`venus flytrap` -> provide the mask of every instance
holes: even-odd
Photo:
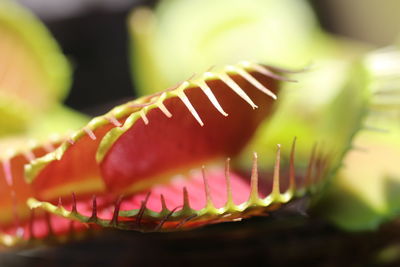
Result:
[[[259,181],[257,153],[254,154],[251,175],[244,175],[231,168],[229,158],[235,158],[254,133],[261,121],[272,116],[274,103],[279,94],[279,84],[286,79],[272,68],[252,63],[244,63],[219,70],[215,70],[156,94],[143,97],[115,108],[106,114],[93,119],[83,128],[48,146],[38,146],[40,153],[29,150],[14,154],[24,160],[14,162],[12,157],[4,158],[1,181],[9,185],[2,188],[15,193],[3,195],[3,207],[10,209],[7,219],[2,222],[4,245],[23,244],[32,240],[69,236],[73,232],[85,230],[85,225],[141,231],[174,231],[193,228],[214,223],[234,221],[271,212],[294,199],[308,195],[312,186],[322,183],[330,164],[326,154],[319,151],[310,158],[306,172],[300,168],[295,169],[295,143],[291,149],[291,162],[287,170],[289,175],[281,175],[287,171],[280,166],[281,152],[290,148],[278,146],[272,185],[264,184]],[[15,213],[16,203],[23,209],[24,213]],[[10,189],[16,180],[19,184],[18,188]],[[32,210],[25,209],[24,200]],[[47,147],[51,147],[53,151],[43,151]]]

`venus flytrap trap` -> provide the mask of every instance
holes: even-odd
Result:
[[[59,103],[66,95],[70,85],[71,72],[69,64],[58,46],[42,23],[28,11],[13,1],[3,0],[0,4],[0,77],[0,135],[1,187],[1,198],[0,202],[1,210],[0,219],[3,233],[1,237],[2,241],[5,245],[12,245],[25,238],[23,228],[30,213],[29,209],[26,205],[27,198],[32,196],[33,192],[30,186],[25,183],[23,169],[24,164],[53,150],[62,139],[58,134],[87,122],[85,116],[77,113],[66,108]]]
[[[291,30],[289,35],[274,36],[298,45],[299,50],[291,53],[278,52],[267,55],[265,47],[245,41],[255,47],[249,57],[264,61],[276,55],[275,61],[290,66],[294,61],[303,62],[315,50],[323,63],[297,74],[285,69],[246,61],[221,68],[211,68],[203,74],[195,75],[163,91],[157,91],[181,79],[182,72],[194,70],[186,64],[172,69],[167,56],[181,53],[159,51],[160,47],[175,49],[166,43],[159,47],[154,41],[174,31],[188,33],[186,28],[178,30],[176,26],[186,13],[178,18],[172,17],[168,3],[175,9],[188,10],[184,1],[166,0],[156,15],[143,9],[134,13],[129,20],[138,55],[135,59],[141,62],[141,91],[154,93],[114,108],[104,115],[94,118],[79,130],[56,138],[30,142],[20,138],[13,142],[6,140],[10,152],[1,151],[0,185],[0,245],[17,246],[42,244],[50,240],[61,242],[79,236],[85,236],[89,229],[112,228],[145,232],[170,232],[191,229],[215,223],[239,221],[250,217],[268,215],[306,197],[324,208],[327,218],[348,229],[358,230],[373,221],[396,216],[399,204],[397,197],[382,208],[380,198],[391,195],[368,192],[367,202],[378,206],[378,212],[371,217],[361,209],[348,207],[356,203],[349,192],[363,192],[363,187],[356,183],[345,183],[347,178],[370,177],[369,182],[379,178],[390,169],[390,178],[398,173],[395,162],[398,158],[398,151],[392,147],[398,136],[393,134],[393,140],[388,140],[383,153],[381,144],[371,147],[373,151],[368,159],[360,158],[359,136],[362,129],[375,129],[369,125],[369,110],[377,108],[381,111],[394,106],[398,112],[397,104],[388,106],[386,92],[376,92],[373,88],[391,88],[393,84],[375,72],[355,55],[321,32],[310,14],[306,5],[298,1],[282,27],[290,29],[298,28],[293,18],[302,18],[303,24],[301,37]],[[211,19],[206,22],[206,29],[197,29],[192,40],[193,49],[204,46],[209,53],[200,53],[206,62],[226,63],[236,59],[237,55],[228,49],[244,43],[233,42],[229,31],[257,32],[269,23],[259,8],[285,11],[284,6],[294,1],[253,1],[247,3],[242,14],[233,8],[224,18],[214,0]],[[59,121],[62,107],[52,120],[44,119],[50,127],[45,132],[54,130],[54,121]],[[190,61],[196,71],[205,67],[204,62],[198,58]],[[25,131],[25,136],[42,136],[43,131],[32,128]],[[388,156],[394,161],[382,167],[376,159]],[[274,47],[271,42],[269,51],[292,51],[288,46]],[[161,19],[166,30],[158,32],[157,19]],[[315,36],[319,36],[323,44],[310,45]],[[207,8],[207,1],[197,1],[198,9]],[[48,97],[49,105],[54,107],[58,98]],[[72,126],[78,121],[73,116],[66,114]],[[365,162],[375,167],[365,168],[358,163]],[[193,54],[193,51],[182,51],[182,55]],[[368,138],[361,143],[375,144]],[[296,83],[291,77],[299,78],[302,83]],[[354,208],[362,212],[354,217]],[[183,55],[177,62],[187,62]],[[64,68],[63,75],[68,75],[68,69]],[[385,86],[375,84],[379,79]],[[350,167],[343,166],[343,158]],[[56,53],[62,62],[66,60]]]
[[[27,200],[34,195],[34,191],[30,185],[25,182],[23,166],[38,157],[40,157],[54,150],[63,138],[56,137],[51,140],[40,144],[32,141],[27,141],[23,142],[19,139],[17,144],[2,152],[1,163],[0,182],[1,198],[0,202],[1,208],[1,233],[2,244],[6,246],[11,246],[25,243],[27,239],[32,239],[33,236],[27,236],[26,228],[33,228],[33,224],[34,215],[26,204]],[[39,219],[35,222],[39,225],[45,224],[46,217],[39,213]],[[41,232],[38,236],[43,235]]]
[[[10,210],[7,220],[2,222],[2,240],[5,245],[23,244],[31,240],[68,236],[73,232],[87,229],[86,225],[97,225],[103,227],[143,231],[173,231],[192,228],[214,223],[234,221],[253,216],[266,214],[295,199],[303,197],[323,181],[330,163],[326,155],[319,150],[312,154],[306,169],[296,168],[295,163],[295,143],[289,148],[277,146],[272,184],[268,185],[259,181],[257,153],[253,154],[253,162],[249,177],[236,171],[230,164],[229,158],[233,158],[240,152],[263,119],[272,116],[274,103],[279,93],[280,80],[287,80],[272,68],[246,62],[217,71],[208,72],[198,78],[185,81],[167,90],[129,102],[112,110],[105,115],[95,118],[80,130],[49,146],[38,147],[39,152],[27,150],[16,155],[23,160],[14,163],[10,169],[8,163],[12,158],[4,158],[2,182],[8,183],[7,191],[15,193],[4,194],[4,207]],[[281,150],[289,150],[291,154],[290,164],[286,170],[280,170]],[[31,212],[22,204],[23,213],[11,212],[17,209],[16,203],[23,203],[26,199]],[[43,153],[44,147],[53,147],[54,151]],[[14,189],[9,189],[17,180],[20,185]],[[24,170],[28,184],[22,180]],[[287,177],[282,176],[282,172],[288,173]]]

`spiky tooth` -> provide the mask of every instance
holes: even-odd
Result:
[[[223,109],[216,98],[211,89],[207,84],[205,81],[202,80],[195,83],[195,84],[199,86],[201,89],[206,95],[215,108],[224,116],[228,116],[228,115]]]
[[[13,184],[13,178],[11,168],[11,164],[9,159],[6,159],[2,161],[3,170],[5,178],[7,185],[11,187]]]
[[[145,113],[144,109],[143,108],[140,112],[140,115],[142,119],[146,126],[147,125],[149,124],[149,121]]]
[[[172,116],[172,114],[170,112],[163,103],[164,102],[160,102],[159,104],[158,102],[158,106],[161,111],[169,118],[173,117]]]
[[[141,222],[144,214],[147,207],[147,205],[149,198],[151,194],[151,192],[148,192],[145,197],[145,199],[141,201],[141,205],[137,215],[136,217],[136,221],[139,228],[141,227]]]
[[[122,124],[118,121],[116,117],[112,115],[109,115],[105,117],[107,120],[115,126],[118,127],[122,126]]]
[[[205,208],[208,209],[215,209],[215,207],[212,200],[211,195],[210,189],[207,177],[206,176],[205,170],[205,166],[202,166],[202,174],[204,186],[205,192],[206,201],[206,205]]]
[[[114,205],[114,210],[112,218],[110,222],[111,225],[117,226],[119,223],[119,213],[121,204],[123,197],[121,194],[116,201]]]
[[[261,65],[257,64],[252,64],[252,68],[256,70],[258,72],[266,76],[277,80],[289,82],[297,82],[297,80],[286,78],[288,77],[281,76],[277,74],[274,73],[267,68]]]
[[[275,100],[277,99],[277,96],[270,90],[263,85],[245,70],[239,67],[231,66],[227,66],[228,70],[232,70],[232,71],[237,73],[251,84],[262,92],[269,96]]]
[[[61,208],[62,206],[62,198],[60,197],[59,196],[57,204],[57,208]]]
[[[237,94],[243,99],[254,109],[258,108],[258,107],[250,98],[240,86],[230,77],[225,73],[221,73],[217,75],[219,78],[221,80]]]
[[[294,166],[295,158],[295,154],[296,144],[297,138],[295,137],[293,141],[293,142],[291,150],[289,168],[289,188],[288,190],[292,193],[294,193],[296,189],[295,170],[295,164]]]
[[[90,139],[95,140],[96,140],[96,136],[93,131],[89,128],[88,127],[84,127],[84,130],[90,138]]]
[[[315,156],[317,148],[317,144],[315,144],[312,149],[312,151],[310,157],[309,163],[308,165],[306,174],[305,179],[305,186],[308,187],[312,184],[312,178],[314,167],[315,160]]]
[[[225,164],[225,172],[226,186],[227,200],[225,206],[226,210],[230,210],[235,208],[235,205],[233,201],[232,191],[230,175],[230,158],[227,158]]]
[[[329,163],[330,159],[328,154],[326,154],[326,155],[322,157],[322,162],[321,173],[319,177],[318,176],[318,181],[316,182],[321,182],[319,181],[323,180],[324,176],[323,176],[325,171],[326,171],[329,165]]]
[[[314,182],[315,185],[319,185],[318,184],[323,175],[323,173],[325,169],[326,159],[318,156],[319,160],[317,160],[316,167],[316,174],[313,182]]]
[[[258,183],[258,165],[257,167],[258,160],[258,156],[256,152],[254,152],[253,155],[253,161],[251,175],[250,188],[250,196],[248,202],[251,206],[251,204],[256,204],[259,202]]]
[[[93,195],[92,200],[92,213],[90,218],[89,219],[90,222],[95,222],[97,219],[97,202],[96,195]]]
[[[274,170],[273,179],[272,193],[272,198],[275,200],[279,200],[280,196],[280,153],[281,147],[279,143],[277,146],[277,148],[276,157]]]
[[[186,187],[183,187],[183,205],[182,212],[187,211],[191,209],[190,206],[189,197],[188,192]]]
[[[204,126],[204,124],[197,112],[186,95],[183,91],[182,91],[177,94],[178,96],[188,109],[189,111],[201,126]]]
[[[77,206],[76,196],[74,192],[72,192],[72,207],[71,212],[72,214],[76,214],[78,213]]]
[[[168,209],[166,203],[165,198],[163,194],[160,195],[161,207],[162,207],[161,212],[167,211]]]

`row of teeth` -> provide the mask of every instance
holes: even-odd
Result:
[[[224,116],[228,116],[221,106],[213,93],[211,88],[207,85],[206,80],[216,78],[221,80],[254,109],[258,107],[243,90],[228,74],[238,74],[246,80],[256,88],[274,99],[277,98],[275,94],[259,82],[250,74],[245,70],[254,70],[274,79],[285,81],[294,81],[273,73],[270,69],[274,70],[273,67],[266,67],[248,62],[244,62],[236,66],[227,66],[224,73],[205,72],[202,79],[190,80],[183,82],[178,87],[171,91],[174,94],[182,101],[199,124],[203,126],[204,124],[197,112],[183,91],[190,87],[197,86],[202,90],[216,109]],[[96,122],[101,119],[113,124],[116,127],[121,127],[123,124],[119,121],[117,117],[123,117],[111,112],[100,118],[96,118],[89,123],[80,133],[76,132],[72,138],[67,139],[67,143],[72,145],[79,139],[73,137],[82,136],[82,132],[86,134],[90,139],[95,140],[97,139],[94,129],[98,126]],[[168,117],[172,117],[172,115],[162,102],[166,97],[165,93],[158,95],[158,98],[155,102],[147,104],[142,104],[142,108],[138,111],[145,124],[149,123],[146,113],[150,108],[151,104],[155,103],[158,108]],[[13,179],[10,160],[14,154],[2,160],[4,176],[9,187],[13,188]],[[37,158],[31,149],[22,153],[28,162],[34,161]],[[47,143],[42,147],[49,153],[53,152],[55,148],[51,143]],[[256,192],[253,188],[252,195],[254,199]],[[284,72],[284,70],[274,69],[277,71]],[[10,195],[15,195],[15,192]]]
[[[47,164],[53,158],[59,160],[67,149],[81,138],[86,135],[93,141],[99,138],[94,131],[99,127],[106,124],[111,123],[117,128],[124,127],[127,120],[124,123],[119,120],[128,115],[139,115],[146,125],[150,123],[146,115],[148,111],[154,108],[157,108],[170,119],[172,115],[163,103],[167,97],[172,95],[177,97],[181,100],[198,123],[203,127],[204,124],[201,118],[184,92],[188,88],[198,86],[205,94],[216,109],[224,116],[228,116],[221,106],[210,88],[205,81],[212,79],[220,79],[239,96],[243,99],[253,108],[258,108],[243,89],[227,74],[237,74],[241,76],[256,88],[269,96],[273,99],[277,98],[275,94],[254,78],[248,71],[255,71],[271,78],[283,81],[297,82],[274,73],[273,70],[279,72],[291,72],[270,66],[266,67],[254,63],[246,62],[225,67],[223,72],[205,72],[202,77],[185,81],[172,88],[160,93],[157,93],[145,103],[135,101],[115,108],[105,115],[92,119],[83,129],[76,132],[63,144],[56,150],[52,156],[48,155],[36,161],[31,162],[26,169],[33,169],[34,164]],[[30,172],[27,176],[29,181],[36,175]],[[99,160],[101,156],[96,156]]]
[[[183,204],[171,210],[168,209],[163,195],[160,195],[162,210],[159,212],[150,211],[146,206],[151,193],[148,193],[142,202],[139,210],[120,211],[120,206],[123,200],[123,197],[118,198],[114,205],[113,217],[110,220],[99,218],[97,214],[97,203],[96,196],[93,196],[92,203],[92,215],[88,217],[79,213],[77,209],[77,203],[74,193],[72,196],[73,203],[71,212],[67,210],[62,206],[61,201],[56,205],[31,199],[28,201],[30,208],[42,208],[52,213],[61,215],[67,218],[74,218],[80,221],[90,223],[95,223],[107,227],[115,227],[123,229],[132,229],[141,230],[141,222],[144,217],[152,219],[161,223],[155,229],[160,230],[165,222],[170,220],[174,221],[178,220],[186,222],[206,216],[224,217],[242,213],[251,208],[265,208],[274,204],[282,204],[286,203],[296,196],[303,196],[308,190],[312,191],[317,188],[327,166],[327,162],[321,153],[317,153],[315,148],[311,153],[309,162],[305,177],[301,184],[296,181],[296,177],[294,165],[295,141],[292,146],[289,168],[289,188],[283,193],[280,192],[280,147],[278,144],[273,179],[272,192],[264,198],[260,198],[259,194],[258,177],[258,158],[255,152],[253,156],[253,163],[250,184],[250,195],[248,201],[238,205],[233,202],[230,176],[229,159],[227,159],[225,167],[225,172],[227,192],[227,201],[223,208],[216,208],[213,203],[204,166],[202,169],[206,203],[204,208],[200,210],[194,210],[190,207],[188,191],[183,186]],[[118,220],[123,217],[122,223]]]
[[[62,137],[58,136],[51,136],[49,142],[42,143],[42,144],[35,141],[31,140],[26,143],[26,148],[21,151],[14,150],[10,149],[4,152],[0,160],[4,177],[5,177],[6,182],[10,187],[14,184],[14,180],[12,172],[12,165],[11,161],[19,155],[23,156],[28,163],[33,161],[37,159],[37,155],[33,151],[39,148],[43,148],[46,153],[52,153],[56,149],[55,144],[60,142],[61,138]]]
[[[20,241],[20,239],[23,235],[24,229],[19,224],[19,217],[17,209],[18,204],[17,197],[17,193],[14,187],[15,181],[12,170],[13,159],[19,155],[23,156],[27,162],[29,162],[36,159],[36,155],[33,151],[41,146],[47,153],[52,153],[55,149],[54,144],[60,141],[60,137],[56,136],[51,137],[52,141],[42,145],[32,140],[29,142],[27,144],[28,149],[23,151],[13,151],[11,150],[5,153],[5,157],[0,160],[2,168],[4,178],[8,188],[13,205],[13,211],[14,221],[16,224],[16,235],[14,236],[4,234],[0,232],[0,244],[7,246],[12,246]]]
[[[170,91],[182,101],[192,115],[201,126],[205,126],[199,115],[184,92],[188,88],[196,86],[200,88],[208,98],[215,108],[224,116],[228,116],[219,103],[206,81],[212,79],[218,79],[222,81],[238,95],[250,105],[255,110],[257,106],[244,91],[228,74],[238,74],[251,84],[256,88],[275,100],[278,99],[276,95],[253,77],[247,70],[254,70],[271,78],[283,81],[295,82],[296,81],[276,74],[264,66],[248,62],[243,62],[236,66],[231,65],[226,67],[224,72],[219,73],[205,72],[201,79],[188,80],[181,83],[175,89]],[[171,118],[172,116],[171,112],[167,109],[163,103],[164,99],[163,94],[157,94],[158,99],[147,104],[133,104],[129,107],[141,107],[139,114],[146,125],[150,123],[146,115],[147,111],[150,110],[152,105],[155,104],[166,117]],[[103,118],[117,127],[121,127],[122,123],[118,121],[117,116],[110,113]],[[83,129],[92,140],[96,140],[96,136],[93,131],[96,127],[94,123],[89,123],[89,125]],[[72,139],[68,140],[71,144],[76,143]]]

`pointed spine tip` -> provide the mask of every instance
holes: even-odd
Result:
[[[141,228],[141,223],[145,212],[147,208],[147,204],[151,194],[151,191],[149,191],[146,195],[144,199],[144,200],[141,201],[141,205],[138,213],[136,217],[136,221],[139,229]]]
[[[241,68],[235,68],[236,72],[246,80],[252,85],[262,92],[269,96],[273,99],[276,100],[277,98],[276,94],[275,94],[269,89],[262,84],[257,80],[250,74],[245,70]]]
[[[111,115],[104,117],[112,124],[116,127],[118,127],[122,126],[122,123],[121,123],[117,120],[115,116]]]
[[[110,224],[114,226],[118,226],[119,222],[119,214],[120,208],[123,198],[123,197],[121,194],[117,199],[114,205],[114,210],[112,218]]]
[[[253,152],[253,161],[252,166],[250,188],[251,186],[250,193],[249,202],[250,204],[254,204],[258,203],[259,199],[258,190],[258,156],[256,152]]]
[[[85,126],[84,130],[89,137],[90,139],[95,140],[96,140],[96,136],[92,130],[90,128],[86,127]]]
[[[72,192],[72,208],[71,212],[72,214],[76,214],[78,213],[77,208],[77,202],[75,192]]]
[[[202,167],[202,174],[204,186],[206,202],[206,206],[204,206],[208,209],[215,209],[215,207],[212,200],[211,193],[208,181],[208,179],[206,176],[206,172],[204,164]]]
[[[317,148],[317,144],[314,144],[311,153],[309,163],[308,165],[306,174],[305,179],[305,184],[306,188],[310,187],[313,182],[313,176],[315,161],[316,154]]]
[[[190,204],[188,192],[186,187],[183,187],[183,206],[182,211],[185,211],[183,212],[190,210],[191,208],[190,209]]]
[[[170,112],[163,103],[164,102],[160,102],[158,105],[159,109],[163,112],[163,114],[169,118],[173,117],[172,116],[172,114]]]
[[[149,123],[149,121],[143,108],[140,112],[140,115],[145,125],[148,125]]]
[[[97,215],[97,200],[96,195],[93,195],[92,200],[92,213],[90,218],[89,219],[90,222],[96,222],[98,218]]]
[[[200,125],[200,126],[204,126],[204,124],[196,110],[193,106],[192,104],[186,95],[183,91],[182,91],[178,93],[178,96],[187,108],[192,115]]]
[[[168,211],[168,209],[166,203],[165,198],[163,194],[160,195],[161,207],[162,207],[161,212],[163,212]]]
[[[296,189],[296,182],[295,163],[295,155],[296,147],[297,137],[294,137],[291,150],[289,168],[289,189],[288,189],[293,195]]]
[[[232,190],[230,174],[230,158],[227,158],[225,162],[225,170],[226,188],[227,200],[225,206],[227,210],[234,209],[235,207],[235,205],[233,201]]]
[[[221,80],[230,88],[240,97],[248,103],[252,108],[253,109],[257,109],[258,107],[251,99],[246,93],[230,76],[225,73],[222,73],[218,75],[219,79]]]
[[[272,196],[274,200],[279,200],[280,196],[280,165],[281,149],[281,145],[279,144],[278,143],[277,148],[276,157],[274,171],[273,177],[273,181]]]
[[[6,182],[9,187],[11,187],[13,184],[13,177],[11,169],[11,163],[9,159],[6,159],[2,161],[3,170]]]
[[[61,208],[62,206],[62,198],[60,197],[59,196],[57,204],[57,208]]]
[[[206,82],[202,80],[196,83],[208,98],[209,100],[216,109],[224,116],[228,116],[228,115],[223,109],[213,93],[211,89]]]

